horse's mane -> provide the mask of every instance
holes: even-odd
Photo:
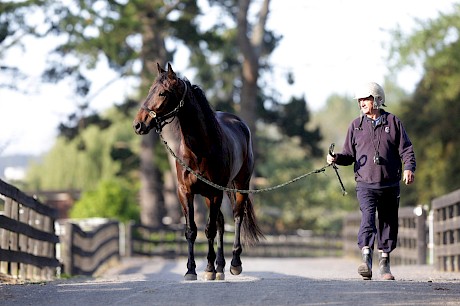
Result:
[[[208,101],[203,90],[197,85],[191,85],[189,81],[185,80],[187,84],[192,91],[194,99],[191,103],[196,103],[202,114],[203,114],[208,134],[213,134],[220,139],[222,133],[221,128],[219,124],[216,119],[215,112]]]

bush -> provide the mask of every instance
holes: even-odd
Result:
[[[121,179],[102,180],[97,186],[96,189],[84,192],[80,200],[75,203],[70,213],[71,218],[85,218],[98,217],[114,219],[121,221],[133,220],[138,221],[139,219],[139,207],[137,203],[137,189],[133,187],[128,183]]]

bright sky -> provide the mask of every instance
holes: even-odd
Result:
[[[363,0],[333,0],[323,1],[301,0],[272,0],[268,24],[269,28],[285,36],[272,56],[276,77],[271,82],[282,87],[285,99],[292,95],[305,97],[311,110],[316,110],[322,107],[329,96],[334,93],[351,94],[356,84],[363,81],[383,82],[384,76],[388,73],[385,63],[386,50],[381,46],[390,38],[385,31],[393,28],[398,24],[406,31],[410,31],[414,25],[414,18],[422,19],[433,18],[440,12],[449,12],[456,1],[450,0],[425,1],[415,0],[389,0],[385,1]],[[27,154],[37,154],[45,152],[51,147],[57,134],[57,127],[78,105],[68,85],[41,85],[38,80],[45,63],[48,42],[29,42],[26,50],[16,49],[0,61],[0,65],[14,66],[18,64],[33,77],[27,84],[22,84],[22,88],[29,88],[30,94],[23,94],[0,88],[0,156],[22,153]],[[130,93],[131,84],[117,82],[94,97],[91,108],[101,110],[122,101],[124,96]],[[99,89],[114,76],[103,62],[94,74],[93,87]],[[420,76],[413,72],[400,77],[401,86],[411,91]],[[293,87],[285,85],[284,76],[290,69],[294,74],[296,83]],[[176,72],[184,74],[185,66],[174,65]],[[0,74],[0,83],[6,77]]]

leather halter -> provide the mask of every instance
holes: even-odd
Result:
[[[173,110],[162,116],[158,116],[156,112],[143,105],[141,108],[147,111],[149,116],[151,117],[155,125],[155,132],[160,133],[163,127],[173,121],[180,109],[184,104],[184,100],[188,89],[186,82],[181,79],[180,80],[184,83],[185,89],[182,97],[178,104]],[[167,122],[168,119],[172,119],[168,121]]]

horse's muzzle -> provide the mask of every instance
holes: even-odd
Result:
[[[133,123],[133,128],[136,134],[141,135],[143,135],[148,133],[150,129],[142,122],[135,120]]]

